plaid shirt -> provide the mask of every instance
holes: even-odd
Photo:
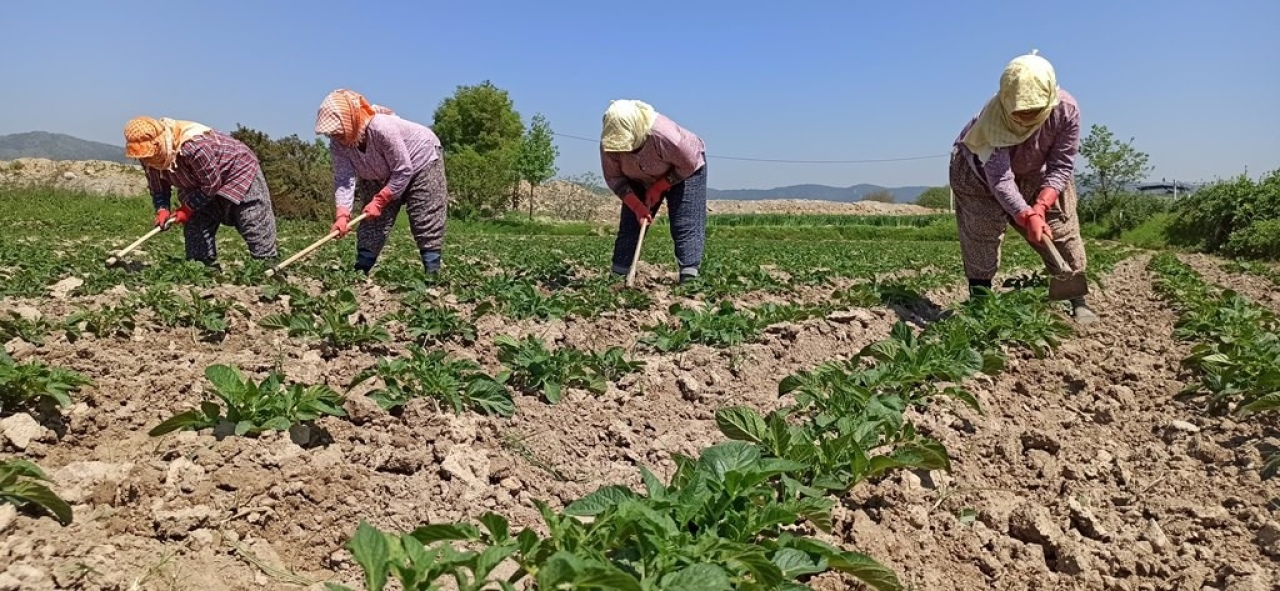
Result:
[[[705,165],[705,146],[703,140],[665,116],[658,113],[649,136],[638,151],[624,153],[604,152],[601,147],[601,157],[604,180],[609,188],[620,198],[631,192],[629,181],[636,181],[648,188],[661,178],[665,178],[674,185],[691,176]]]
[[[259,163],[256,156],[248,146],[217,130],[192,138],[180,146],[174,171],[162,171],[145,167],[149,189],[156,209],[170,209],[173,186],[178,188],[180,202],[192,209],[200,209],[206,206],[213,196],[220,196],[236,204],[244,201],[252,183],[259,171]]]

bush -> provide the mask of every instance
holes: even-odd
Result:
[[[940,187],[931,187],[925,190],[917,199],[915,204],[919,206],[937,209],[951,209],[951,196],[949,186],[942,186]]]
[[[1178,202],[1176,215],[1167,232],[1171,242],[1209,252],[1237,256],[1280,259],[1280,169],[1266,174],[1260,181],[1255,182],[1242,175],[1232,180],[1219,182],[1190,195]]]
[[[294,219],[328,219],[332,216],[334,187],[332,168],[328,146],[320,140],[307,143],[294,134],[274,141],[265,133],[238,125],[231,136],[247,145],[257,156],[270,192],[275,213],[278,217]]]
[[[1077,207],[1077,213],[1083,224],[1094,226],[1090,234],[1102,238],[1113,239],[1119,237],[1122,233],[1136,228],[1157,215],[1168,212],[1172,206],[1172,200],[1166,196],[1135,194],[1119,194],[1112,196],[1092,196],[1081,199]]]

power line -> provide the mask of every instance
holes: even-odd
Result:
[[[948,154],[893,158],[863,159],[855,160],[804,160],[761,158],[740,157],[712,155],[708,154],[707,158],[712,159],[755,162],[801,164],[856,164],[879,163],[925,160],[950,157]],[[556,132],[551,132],[556,136],[594,143],[599,143],[599,138],[591,138]]]

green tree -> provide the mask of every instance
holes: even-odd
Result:
[[[507,91],[497,88],[489,80],[478,85],[457,87],[454,95],[443,100],[435,111],[432,129],[437,134],[446,152],[460,152],[469,148],[482,155],[507,149],[519,143],[524,133],[524,126]]]
[[[886,203],[893,203],[895,202],[893,194],[889,191],[884,189],[874,191],[862,198],[862,201],[868,201]]]
[[[917,199],[915,204],[919,206],[937,209],[951,209],[951,196],[949,186],[942,186],[938,187],[931,187],[925,190]]]
[[[1132,138],[1127,142],[1121,142],[1115,139],[1107,127],[1095,124],[1091,127],[1089,135],[1081,143],[1080,154],[1087,160],[1088,168],[1077,175],[1077,181],[1083,193],[1089,197],[1112,198],[1121,194],[1126,186],[1142,181],[1152,169],[1148,164],[1149,155],[1134,148]]]
[[[446,176],[454,202],[454,211],[459,217],[492,216],[500,212],[505,204],[504,196],[516,185],[520,177],[516,168],[524,131],[523,123],[507,91],[498,88],[488,80],[478,85],[458,86],[453,96],[444,99],[436,109],[432,128],[440,139],[445,155]]]
[[[487,218],[496,216],[507,207],[507,196],[518,177],[515,171],[515,160],[517,153],[514,146],[510,149],[481,154],[471,148],[446,154],[447,179],[452,200],[449,212],[450,216],[465,219]]]
[[[534,196],[536,188],[557,174],[556,160],[559,155],[558,147],[552,141],[553,132],[546,118],[541,114],[535,114],[522,140],[516,163],[516,169],[521,179],[529,183],[530,187],[528,207],[531,220],[534,212]],[[512,208],[518,207],[518,203],[512,202]]]

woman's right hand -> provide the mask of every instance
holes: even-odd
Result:
[[[331,232],[336,232],[339,238],[343,237],[349,232],[350,210],[346,208],[337,208],[335,215],[335,221],[331,228]]]
[[[633,193],[628,193],[623,199],[624,204],[631,210],[639,222],[643,225],[651,224],[653,220],[653,215],[648,206]]]

